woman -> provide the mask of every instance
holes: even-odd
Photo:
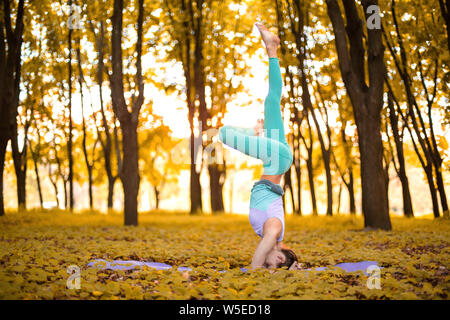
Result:
[[[283,175],[291,166],[293,159],[292,151],[286,140],[280,108],[282,89],[282,81],[277,51],[280,41],[278,37],[272,33],[263,25],[259,23],[255,23],[265,44],[269,61],[269,91],[264,103],[264,121],[259,121],[255,128],[241,128],[230,126],[222,126],[219,131],[219,139],[225,144],[245,154],[263,161],[264,172],[260,180],[255,182],[251,191],[249,220],[256,233],[261,239],[254,253],[251,265],[252,269],[259,268],[275,268],[286,266],[290,269],[298,269],[297,258],[294,252],[282,243],[284,232],[284,212],[282,198],[283,190],[279,184]],[[266,136],[261,136],[263,131]]]

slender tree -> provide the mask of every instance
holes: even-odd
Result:
[[[405,127],[399,128],[399,117],[395,109],[393,99],[392,92],[388,92],[388,98],[389,120],[395,145],[397,162],[393,158],[393,164],[402,186],[403,212],[406,217],[412,217],[414,216],[408,178],[406,173],[406,169],[404,153],[403,142],[404,133]],[[390,139],[388,139],[388,143],[390,147]],[[394,153],[393,150],[390,152]]]
[[[88,184],[89,206],[92,211],[94,202],[93,197],[93,172],[95,157],[94,158],[97,142],[98,144],[98,139],[95,140],[92,150],[92,155],[90,160],[89,157],[89,153],[87,143],[88,137],[88,133],[85,116],[84,95],[83,90],[84,78],[82,64],[80,36],[77,39],[77,44],[76,53],[78,69],[78,78],[80,94],[80,101],[82,117],[82,148],[87,171],[88,175]]]
[[[141,107],[144,102],[144,85],[142,73],[142,53],[143,33],[144,11],[144,0],[138,0],[137,36],[136,49],[136,67],[135,82],[138,93],[131,101],[130,112],[124,94],[124,83],[122,53],[123,10],[123,0],[115,0],[112,21],[112,35],[111,39],[112,61],[112,73],[110,77],[111,87],[111,94],[113,109],[120,123],[122,135],[123,162],[120,174],[124,195],[124,221],[125,225],[138,225],[138,196],[140,180],[138,158],[138,142],[137,129],[139,121],[139,114]]]
[[[72,20],[74,12],[73,11],[72,0],[68,0],[68,4],[70,12],[69,19],[68,30],[68,107],[68,120],[69,124],[68,137],[67,148],[68,154],[69,172],[68,176],[69,192],[69,209],[72,210],[74,209],[74,194],[73,189],[74,185],[73,180],[73,132],[72,109],[72,35],[74,26],[72,23],[77,22]]]
[[[97,79],[102,129],[96,124],[97,135],[103,152],[104,165],[108,182],[108,186],[107,207],[109,211],[113,208],[114,194],[114,188],[118,175],[113,172],[113,143],[115,142],[117,147],[119,147],[118,135],[117,128],[114,121],[112,130],[107,117],[107,109],[104,101],[103,92],[104,74],[106,70],[104,62],[105,46],[107,45],[105,41],[105,28],[103,19],[98,24],[98,28],[97,32],[94,22],[90,19],[89,26],[94,37],[94,41],[97,53],[97,69],[96,73]],[[120,148],[117,154],[117,164],[118,170],[120,173],[121,161]],[[117,137],[116,141],[113,140]]]

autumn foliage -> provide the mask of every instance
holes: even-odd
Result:
[[[87,213],[74,215],[60,212],[8,214],[0,223],[0,299],[448,299],[449,285],[449,243],[450,221],[442,220],[392,218],[395,232],[378,231],[360,232],[364,221],[359,217],[346,216],[326,217],[287,217],[286,243],[296,251],[305,269],[323,266],[330,267],[340,262],[377,261],[381,267],[381,289],[368,289],[367,284],[368,277],[361,272],[348,273],[332,268],[325,271],[290,271],[278,269],[275,273],[264,270],[243,273],[239,267],[248,267],[258,238],[248,226],[247,217],[238,215],[214,216],[210,215],[190,216],[184,213],[170,213],[160,212],[141,215],[141,224],[137,227],[123,227],[122,215],[114,214],[107,215]],[[87,266],[88,262],[98,258],[165,262],[170,265],[192,267],[192,272],[181,272],[177,270],[156,271],[150,268],[132,271],[101,270]],[[81,268],[80,289],[68,289],[66,285],[69,275],[66,270],[72,264]]]

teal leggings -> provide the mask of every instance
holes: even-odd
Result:
[[[273,57],[269,59],[269,91],[264,102],[264,136],[255,136],[254,128],[243,128],[231,126],[224,126],[219,129],[219,139],[225,144],[249,156],[259,159],[263,161],[263,174],[268,175],[277,175],[285,173],[291,165],[293,160],[293,155],[290,147],[286,140],[284,128],[281,113],[280,105],[282,89],[282,80],[278,58]]]

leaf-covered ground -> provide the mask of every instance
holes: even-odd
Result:
[[[274,273],[264,270],[242,273],[238,267],[248,267],[258,239],[251,228],[247,216],[230,215],[214,216],[189,216],[185,214],[161,213],[141,214],[139,227],[123,227],[123,216],[116,214],[72,214],[60,212],[29,212],[25,213],[12,213],[0,218],[0,299],[449,299],[450,262],[449,253],[450,220],[435,220],[392,218],[393,232],[361,232],[363,220],[355,217],[287,217],[285,243],[294,249],[305,267],[331,266],[341,262],[378,261],[381,266],[381,289],[368,289],[367,278],[362,272],[346,273],[339,269],[323,271],[294,271],[280,270]],[[85,265],[96,258],[108,259],[127,259],[162,262],[174,265],[193,267],[192,272],[181,272],[175,269],[163,271],[151,269],[124,271],[99,270]],[[71,264],[81,267],[81,289],[67,289],[67,269]],[[224,274],[214,270],[227,270]]]

